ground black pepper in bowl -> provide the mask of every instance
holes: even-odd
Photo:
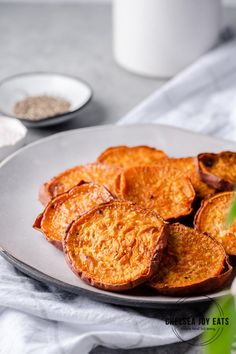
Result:
[[[22,118],[30,120],[36,120],[34,121],[41,120],[47,118],[52,117],[66,113],[69,111],[71,105],[69,101],[63,98],[59,97],[50,96],[44,95],[39,96],[29,96],[17,102],[14,106],[14,113],[16,117]]]

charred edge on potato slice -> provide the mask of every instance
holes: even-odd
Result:
[[[212,153],[204,153],[200,154],[196,157],[195,162],[200,178],[207,184],[212,187],[218,190],[224,191],[233,190],[236,185],[236,175],[234,167],[236,163],[236,153],[227,151],[218,154]],[[232,170],[231,176],[229,175]]]

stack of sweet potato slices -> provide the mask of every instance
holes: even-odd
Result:
[[[232,276],[232,267],[229,263],[228,255],[236,256],[236,223],[227,228],[225,221],[234,192],[223,192],[233,189],[236,181],[236,153],[228,152],[217,154],[204,153],[194,157],[173,158],[166,155],[163,151],[147,146],[116,146],[106,149],[93,163],[76,166],[61,173],[43,184],[39,193],[39,199],[45,207],[44,211],[37,217],[33,227],[43,233],[49,242],[64,252],[66,260],[74,273],[92,286],[112,291],[122,291],[136,287],[142,283],[146,284],[147,294],[153,291],[173,296],[190,295],[213,292],[227,285]],[[193,218],[195,213],[194,223],[187,226],[176,222],[186,222],[186,216]],[[203,200],[199,210],[195,210],[196,200]]]
[[[105,186],[111,192],[115,191],[114,190],[116,176],[120,173],[120,168],[113,167],[98,163],[90,163],[92,164],[80,165],[76,166],[70,169],[64,171],[55,177],[48,181],[43,184],[40,189],[39,194],[39,199],[43,205],[47,205],[48,202],[53,198],[67,191],[73,187],[78,183],[83,180],[89,182],[93,182]]]
[[[62,242],[66,229],[75,218],[79,216],[100,204],[108,202],[114,199],[109,191],[104,186],[95,184],[91,182],[80,181],[79,184],[68,191],[57,196],[50,201],[46,207],[43,213],[38,216],[33,226],[44,234],[47,240],[60,249],[63,250]]]

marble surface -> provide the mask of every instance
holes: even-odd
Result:
[[[90,4],[71,5],[59,4],[2,4],[0,6],[0,80],[15,73],[43,70],[61,72],[76,76],[85,80],[92,86],[94,93],[92,101],[78,114],[77,118],[67,123],[50,128],[38,129],[30,129],[27,138],[27,143],[48,135],[65,130],[100,124],[107,124],[115,122],[138,103],[163,84],[165,80],[145,78],[126,72],[115,63],[112,56],[111,7],[107,4],[100,5]],[[170,353],[177,354],[201,354],[201,348],[189,346],[186,342],[159,348],[152,348],[124,351],[118,351],[99,347],[93,350],[92,354],[166,354]],[[236,25],[236,9],[228,7],[224,12],[224,24]]]

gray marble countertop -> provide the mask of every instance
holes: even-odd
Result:
[[[82,4],[78,5],[32,4],[0,4],[0,80],[6,77],[20,72],[39,71],[53,71],[65,73],[79,77],[85,80],[92,86],[94,93],[92,101],[78,114],[77,118],[67,123],[49,128],[39,129],[29,129],[27,143],[43,137],[60,131],[94,125],[114,123],[147,96],[163,84],[165,80],[145,78],[129,73],[118,66],[114,61],[112,54],[111,5]],[[201,350],[197,347],[192,347],[185,343],[181,343],[160,348],[119,351],[120,354],[147,354],[182,353],[200,354]],[[236,24],[236,8],[226,8],[224,12],[224,24],[232,25]],[[95,354],[105,354],[118,353],[118,351],[99,347],[91,352]]]

